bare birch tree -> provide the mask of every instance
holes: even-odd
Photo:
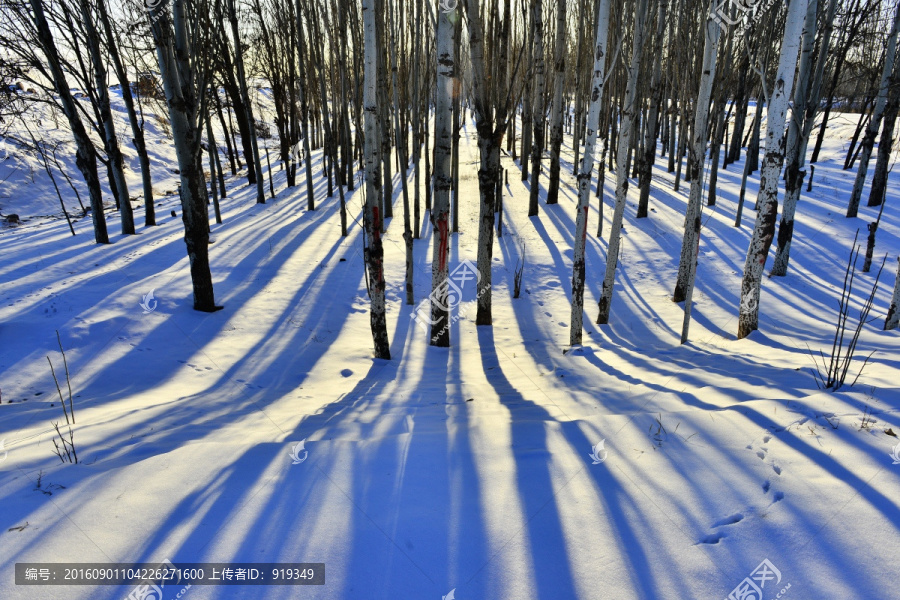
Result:
[[[365,39],[364,48],[364,69],[365,155],[366,162],[365,177],[365,224],[367,243],[365,256],[368,274],[370,303],[370,321],[376,358],[391,359],[386,323],[386,312],[384,262],[382,235],[382,225],[383,215],[379,206],[379,192],[381,185],[380,165],[376,147],[379,143],[378,132],[379,109],[377,105],[377,54],[379,50],[376,35],[376,17],[374,9],[375,0],[362,0],[362,10]]]
[[[578,197],[573,255],[572,300],[570,334],[570,345],[582,343],[583,327],[583,301],[585,277],[585,253],[590,195],[590,182],[595,160],[594,153],[597,138],[607,70],[606,59],[609,29],[610,0],[600,0],[596,28],[590,99],[587,120],[585,146],[580,170],[577,177]],[[603,184],[598,180],[598,186]]]
[[[621,115],[621,124],[618,136],[616,174],[616,200],[610,230],[605,271],[600,298],[598,302],[598,313],[597,324],[608,324],[621,239],[621,232],[629,184],[626,164],[634,128],[633,125],[639,109],[637,102],[640,69],[648,7],[648,0],[636,0],[635,5],[633,44],[631,62],[627,70],[627,80]]]
[[[768,253],[774,237],[778,200],[778,182],[784,156],[786,111],[792,92],[797,59],[809,0],[792,0],[788,7],[776,78],[770,96],[767,120],[766,147],[760,178],[760,183],[757,201],[757,216],[747,255],[742,282],[739,310],[738,339],[742,339],[758,328],[761,279]]]
[[[431,215],[433,231],[431,314],[432,329],[430,341],[431,345],[446,347],[450,345],[449,311],[448,306],[449,280],[449,250],[450,230],[449,199],[452,177],[451,173],[452,95],[454,80],[457,76],[454,50],[453,29],[455,19],[460,18],[458,8],[449,11],[439,10],[437,16],[436,67],[437,71],[434,143],[434,164],[433,205]]]
[[[693,137],[689,150],[689,170],[693,173],[689,197],[685,215],[684,232],[678,276],[674,295],[677,302],[680,296],[685,301],[681,344],[687,341],[691,315],[691,305],[696,273],[700,239],[704,164],[707,142],[707,132],[713,83],[716,77],[718,46],[721,30],[719,24],[712,17],[712,11],[715,10],[717,0],[710,0],[709,15],[705,21],[705,40],[699,89],[695,106]]]

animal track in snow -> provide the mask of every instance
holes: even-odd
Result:
[[[698,544],[718,544],[724,537],[728,537],[723,533],[716,533],[714,534],[710,534],[703,537],[698,541]]]
[[[741,513],[736,513],[734,514],[719,520],[712,524],[712,527],[720,527],[728,525],[732,525],[738,523],[744,519],[744,515]]]

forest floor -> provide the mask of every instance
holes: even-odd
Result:
[[[337,194],[329,199],[316,168],[317,209],[306,211],[305,184],[287,190],[283,172],[274,167],[276,197],[261,206],[244,180],[229,177],[222,225],[212,225],[211,264],[219,313],[195,313],[177,196],[159,197],[159,226],[122,237],[114,210],[107,214],[112,245],[94,245],[89,217],[77,219],[73,238],[44,175],[9,139],[0,150],[3,213],[18,212],[26,223],[0,231],[0,523],[0,599],[123,599],[134,586],[24,586],[13,583],[15,562],[325,563],[325,586],[165,586],[164,598],[491,599],[724,598],[763,567],[764,598],[900,598],[896,561],[900,553],[900,464],[891,464],[900,432],[900,336],[881,331],[900,251],[899,175],[892,173],[871,274],[857,274],[851,319],[870,290],[882,256],[889,254],[870,323],[861,335],[851,380],[867,354],[874,352],[857,383],[834,393],[817,389],[810,351],[830,350],[847,259],[854,235],[878,214],[864,204],[858,219],[843,218],[855,171],[841,170],[851,122],[837,114],[816,169],[813,192],[801,195],[788,276],[763,280],[760,331],[736,341],[738,297],[760,173],[751,176],[742,228],[733,226],[743,160],[720,173],[718,205],[705,207],[690,342],[679,345],[683,306],[672,302],[689,183],[676,193],[664,159],[655,166],[649,219],[635,220],[636,183],[630,187],[610,325],[593,326],[607,244],[595,236],[599,209],[592,195],[587,252],[585,345],[568,349],[575,202],[571,147],[566,146],[559,203],[527,218],[528,186],[508,156],[502,235],[493,248],[493,327],[474,327],[475,285],[465,286],[449,349],[433,348],[404,301],[403,207],[396,173],[394,211],[385,236],[390,361],[373,359],[359,222],[362,192],[348,196],[350,235],[341,238]],[[460,232],[451,240],[451,269],[476,257],[478,193],[475,130],[467,121],[460,159]],[[54,456],[52,422],[64,421],[46,355],[68,394],[55,331],[62,340],[74,395],[76,466]],[[415,247],[415,302],[430,294],[431,227],[424,217]],[[174,190],[174,156],[154,128],[154,178]],[[607,233],[616,176],[608,172],[604,197]],[[525,259],[521,298],[512,299],[513,271]],[[132,194],[140,191],[138,168],[132,165]]]

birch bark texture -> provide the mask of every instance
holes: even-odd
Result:
[[[691,315],[692,298],[696,274],[701,228],[701,202],[703,191],[703,177],[711,96],[716,74],[718,47],[721,31],[719,24],[712,16],[717,0],[711,0],[708,16],[705,25],[705,40],[700,85],[696,102],[693,134],[694,138],[689,149],[689,171],[693,173],[688,203],[685,216],[684,231],[678,278],[675,294],[677,299],[679,291],[683,291],[685,304],[681,343],[687,342]]]
[[[622,107],[616,159],[616,201],[611,224],[605,271],[600,298],[598,302],[598,313],[597,324],[608,324],[615,278],[621,239],[621,232],[629,184],[626,164],[634,128],[635,113],[638,108],[636,100],[638,91],[640,66],[642,58],[645,25],[648,9],[648,0],[635,0],[634,35],[631,63],[627,70],[627,80],[625,98]]]
[[[380,162],[376,148],[380,142],[378,134],[378,120],[380,115],[377,103],[377,54],[379,50],[376,43],[375,4],[376,0],[362,0],[362,12],[364,28],[364,91],[365,165],[365,227],[368,244],[365,253],[369,282],[370,310],[370,322],[376,358],[391,359],[386,323],[385,281],[383,263],[382,220],[379,204],[379,195],[381,184]]]
[[[812,62],[816,29],[818,2],[809,2],[805,20],[801,49],[799,67],[791,117],[788,129],[785,164],[785,191],[781,219],[778,230],[777,245],[771,276],[785,276],[787,272],[796,210],[805,174],[801,169],[808,135],[805,125],[808,104],[811,100],[812,88]],[[823,43],[819,53],[819,60],[825,58],[823,52],[827,54],[827,46]]]
[[[778,200],[778,183],[784,155],[786,113],[792,90],[807,8],[809,0],[792,0],[788,7],[776,78],[770,96],[768,112],[765,151],[761,170],[759,190],[757,198],[757,216],[745,263],[741,289],[737,338],[742,339],[758,328],[761,281],[768,253],[774,237]]]
[[[609,30],[610,0],[599,0],[599,10],[596,25],[595,41],[590,98],[585,135],[585,145],[580,169],[577,176],[578,196],[573,256],[572,297],[570,336],[570,345],[582,344],[584,310],[583,305],[584,288],[586,267],[585,262],[585,254],[590,195],[590,185],[594,162],[594,155],[597,138],[606,77],[606,58]]]
[[[434,135],[434,185],[431,219],[433,230],[431,313],[431,346],[450,347],[449,309],[449,240],[450,236],[449,199],[452,180],[451,167],[451,148],[452,96],[456,74],[453,33],[455,19],[459,18],[458,8],[448,12],[437,10],[436,77],[435,128]]]

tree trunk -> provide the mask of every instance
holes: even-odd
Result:
[[[656,135],[663,90],[662,85],[662,52],[665,29],[668,0],[660,0],[658,8],[656,36],[654,42],[654,49],[655,59],[650,84],[650,107],[648,113],[642,150],[637,158],[638,175],[640,192],[636,218],[644,218],[648,216],[649,196],[656,145]]]
[[[315,201],[309,127],[309,105],[308,98],[309,94],[304,76],[301,74],[299,78],[301,122],[301,128],[304,147],[304,153],[307,194],[307,210],[311,211],[315,210]],[[306,49],[305,36],[303,25],[304,21],[300,0],[297,0],[297,29],[299,41],[299,58],[301,66],[305,64]]]
[[[880,85],[874,109],[861,145],[860,162],[851,195],[846,216],[849,218],[856,217],[868,168],[868,164],[885,109],[894,64],[898,34],[900,27],[900,2],[896,8],[891,34],[885,50],[885,56]]]
[[[812,79],[812,58],[816,30],[818,2],[810,1],[807,11],[793,109],[788,133],[785,175],[785,190],[781,221],[779,225],[776,252],[770,276],[786,276],[788,268],[795,214],[806,172],[802,170],[810,130],[807,126],[806,119],[815,117],[815,112],[809,113],[810,104],[817,103],[815,83]],[[827,57],[827,38],[823,37],[819,52],[820,65]],[[832,7],[835,2],[831,0]]]
[[[119,145],[111,110],[107,82],[107,70],[102,60],[99,35],[94,18],[85,0],[78,0],[86,32],[88,50],[95,77],[94,85],[97,96],[97,109],[100,116],[105,149],[107,154],[120,212],[122,234],[135,234],[134,220],[128,187],[124,172],[124,162]]]
[[[194,89],[192,58],[188,41],[185,0],[174,0],[172,7],[172,24],[170,25],[167,7],[158,5],[151,10],[151,28],[156,46],[158,62],[164,87],[181,180],[182,219],[185,227],[185,241],[189,258],[193,290],[194,310],[213,312],[222,308],[215,305],[208,255],[209,229],[205,198],[201,185],[205,186],[199,160],[200,134],[197,128],[199,100]]]
[[[533,143],[531,149],[531,179],[530,196],[528,216],[536,216],[539,212],[539,182],[541,171],[541,163],[544,147],[544,64],[542,0],[533,0],[534,53],[533,60],[533,78],[534,84],[532,106]]]
[[[898,257],[898,271],[896,276],[894,288],[891,301],[887,313],[884,328],[885,331],[900,328],[900,257]]]
[[[701,222],[701,199],[703,191],[703,169],[706,150],[708,123],[712,90],[716,77],[718,46],[721,31],[719,25],[710,17],[707,21],[705,29],[705,42],[699,92],[695,109],[693,136],[689,158],[689,170],[692,174],[690,194],[685,219],[685,228],[678,281],[682,284],[682,272],[684,271],[683,286],[685,303],[681,343],[687,342],[691,318],[692,298],[696,277],[696,273],[699,250]],[[710,16],[715,8],[717,0],[710,0]],[[714,149],[718,156],[718,145]],[[676,284],[676,297],[679,290]]]
[[[452,16],[459,19],[458,8],[448,12],[438,11],[437,20],[436,107],[434,141],[434,187],[431,217],[433,232],[431,313],[431,345],[445,347],[450,346],[450,332],[449,307],[451,296],[448,259],[450,230],[449,199],[451,185],[452,123],[452,91],[457,74],[454,57]]]
[[[766,150],[763,162],[757,204],[758,208],[756,221],[746,259],[742,284],[737,338],[742,339],[758,328],[758,318],[761,280],[770,246],[774,238],[778,199],[778,182],[784,155],[784,138],[786,110],[791,96],[798,53],[800,45],[808,0],[793,0],[788,8],[776,79],[771,95],[767,119]]]
[[[253,161],[254,169],[256,175],[257,195],[257,203],[265,204],[265,196],[260,157],[258,147],[255,120],[250,102],[244,67],[236,10],[236,0],[229,0],[228,5],[230,22],[235,45],[235,63],[238,85],[245,115],[247,134],[250,138],[249,142],[251,153],[251,157],[246,157],[248,162]]]
[[[108,43],[109,54],[121,89],[123,99],[128,115],[133,137],[132,141],[136,149],[141,167],[145,212],[145,226],[155,226],[156,224],[149,156],[147,151],[142,124],[139,120],[134,105],[134,101],[126,69],[122,63],[117,43],[113,35],[110,21],[104,0],[96,0],[100,17]]]
[[[213,134],[211,123],[211,119],[206,117],[207,141],[207,147],[210,170],[210,186],[212,189],[212,193],[216,223],[221,225],[222,221],[220,208],[218,191],[216,187],[217,161],[215,146],[215,141]]]
[[[882,204],[886,195],[887,181],[891,152],[893,148],[895,126],[900,106],[900,61],[895,61],[893,72],[891,77],[889,97],[884,115],[884,124],[878,150],[876,164],[867,205],[872,206],[878,206]]]
[[[639,106],[637,100],[640,67],[642,55],[648,0],[635,0],[635,26],[631,64],[627,71],[627,83],[624,102],[621,113],[621,124],[618,141],[616,175],[616,202],[611,224],[605,273],[601,294],[598,304],[598,313],[597,324],[604,324],[608,323],[621,238],[621,231],[627,197],[628,183],[626,164],[633,128],[633,121]]]
[[[590,195],[590,184],[594,161],[594,152],[599,128],[600,114],[604,93],[609,24],[610,0],[600,0],[599,12],[596,25],[595,44],[589,110],[587,120],[585,148],[580,171],[577,177],[578,199],[573,255],[572,300],[570,327],[570,345],[581,344],[583,332],[583,299],[586,267],[585,262],[585,254]],[[602,190],[600,210],[602,214]],[[598,181],[598,186],[602,186],[602,181]],[[601,170],[603,166],[601,158]]]
[[[47,67],[51,74],[63,111],[67,118],[76,144],[76,164],[83,176],[89,191],[94,233],[96,243],[105,244],[109,243],[99,180],[97,172],[97,159],[96,150],[89,137],[61,65],[60,57],[44,12],[42,0],[30,0],[33,12],[34,23],[41,46],[47,61]]]
[[[526,11],[528,16],[527,20],[525,46],[522,50],[525,54],[525,63],[528,67],[524,83],[522,109],[522,140],[520,162],[522,172],[520,177],[523,182],[528,180],[529,166],[528,162],[532,151],[532,139],[533,131],[532,127],[533,107],[533,86],[534,66],[533,62],[534,30],[534,17],[533,10]],[[538,0],[527,0],[532,4]],[[524,1],[523,7],[527,5]]]
[[[689,148],[688,168],[693,174],[685,216],[683,240],[676,284],[672,300],[678,302],[685,301],[684,322],[681,343],[686,342],[690,316],[690,301],[694,283],[700,238],[703,185],[702,169],[706,152],[708,123],[712,90],[716,75],[718,45],[721,29],[716,21],[708,17],[704,28],[705,40],[700,81],[695,107],[694,135]],[[715,7],[713,3],[710,7],[710,15]]]
[[[558,199],[560,168],[560,154],[563,138],[563,112],[564,105],[563,90],[565,78],[566,34],[566,0],[557,0],[557,15],[555,53],[554,61],[555,73],[551,120],[550,161],[550,169],[547,200],[547,204],[558,204]]]
[[[365,227],[368,245],[365,252],[365,260],[368,272],[370,303],[370,321],[376,358],[390,359],[389,343],[386,322],[385,281],[383,264],[382,217],[378,204],[379,190],[381,183],[380,165],[377,153],[379,108],[377,104],[377,55],[379,49],[376,43],[376,17],[374,9],[375,0],[362,0],[362,11],[365,37],[364,52],[365,153],[366,159],[365,179],[366,183],[365,208]]]
[[[411,221],[409,197],[407,188],[408,162],[406,158],[406,145],[402,138],[400,119],[400,109],[398,71],[396,53],[390,51],[393,92],[393,106],[395,134],[400,164],[398,169],[400,173],[402,190],[404,214],[404,230],[403,237],[405,245],[406,263],[405,288],[407,305],[414,305],[413,274],[414,270],[413,257],[413,241],[411,229]],[[393,2],[388,0],[388,11],[391,47],[397,46],[394,34],[395,26]]]

